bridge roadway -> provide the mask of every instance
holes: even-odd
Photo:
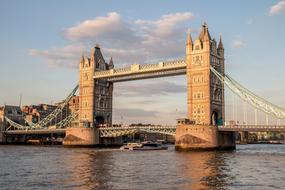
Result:
[[[219,126],[219,131],[237,131],[242,132],[240,131],[253,132],[285,132],[285,126],[283,125],[227,125],[223,126]]]
[[[99,128],[100,133],[100,137],[117,137],[125,135],[129,135],[134,134],[138,132],[157,133],[159,133],[169,135],[173,135],[174,137],[176,130],[176,126],[158,126],[153,125],[149,126],[137,126],[119,127],[113,127]]]
[[[129,135],[134,134],[138,132],[157,133],[159,133],[169,135],[175,135],[176,129],[177,126],[159,126],[152,125],[150,126],[135,126],[129,127],[131,126],[125,127],[104,127],[99,128],[99,133],[100,137],[117,137],[125,135]],[[218,130],[221,131],[239,131],[256,132],[285,132],[285,126],[281,125],[227,125],[225,126],[218,126]],[[24,135],[41,134],[45,135],[52,134],[65,134],[66,129],[35,129],[31,130],[10,130],[3,132],[7,135]]]
[[[9,130],[4,132],[4,134],[9,135],[41,135],[58,134],[65,134],[66,129],[35,129],[33,130]]]

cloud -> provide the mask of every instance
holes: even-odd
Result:
[[[176,119],[178,118],[185,117],[187,114],[186,110],[174,110],[168,111],[170,110],[157,111],[147,110],[139,108],[114,108],[113,113],[113,123],[122,123],[123,121],[123,124],[140,123],[163,124],[161,125],[175,125],[176,123]]]
[[[157,95],[167,95],[173,93],[184,93],[188,90],[187,89],[186,85],[183,85],[170,82],[166,81],[165,81],[160,82],[139,84],[124,84],[118,87],[117,86],[115,87],[119,89],[115,92],[115,96],[119,96],[130,97],[134,96],[137,97],[147,97]]]
[[[281,1],[271,7],[269,13],[269,15],[272,15],[270,16],[275,15],[280,13],[284,10],[285,6],[285,1]]]
[[[254,19],[253,18],[249,18],[251,19],[248,19],[246,23],[249,25],[252,25],[254,23]]]
[[[33,56],[37,56],[42,57],[47,59],[47,63],[49,66],[56,67],[63,67],[78,68],[78,64],[80,56],[86,49],[82,44],[71,44],[73,45],[68,45],[62,48],[60,48],[54,47],[48,50],[43,50],[31,49],[29,50],[29,54]]]
[[[136,20],[125,21],[119,13],[111,12],[105,16],[97,17],[96,18],[83,21],[63,30],[63,36],[71,44],[64,47],[56,47],[45,50],[38,50],[34,49],[30,50],[30,55],[40,56],[46,58],[49,65],[75,67],[74,61],[79,59],[82,52],[77,52],[72,55],[68,50],[70,46],[78,49],[82,49],[82,43],[86,47],[90,47],[90,43],[93,46],[98,43],[102,47],[102,51],[106,57],[113,57],[115,65],[125,65],[136,62],[143,63],[160,60],[161,59],[170,59],[180,57],[184,55],[184,48],[187,26],[186,28],[186,23],[194,18],[193,13],[189,12],[176,13],[163,15],[160,18],[152,20],[144,20],[140,19]],[[67,61],[72,60],[71,64],[64,63],[64,56]]]
[[[177,13],[164,15],[160,18],[154,21],[150,20],[137,20],[135,23],[141,26],[143,30],[145,30],[147,34],[152,34],[158,38],[171,36],[175,30],[176,26],[181,23],[184,22],[185,22],[194,18],[194,16],[192,13],[188,12],[183,12],[185,13]]]
[[[147,99],[144,99],[140,100],[132,101],[131,104],[133,104],[138,105],[136,104],[140,105],[143,105],[152,104],[152,105],[156,103],[156,101],[152,99],[152,100]]]
[[[241,48],[246,46],[246,45],[243,41],[239,40],[233,40],[232,43],[232,47],[235,48]]]
[[[171,14],[163,15],[157,20],[140,20],[134,21],[139,27],[142,32],[144,37],[142,43],[143,46],[146,50],[147,56],[151,59],[155,58],[168,57],[177,57],[183,54],[186,32],[187,28],[184,23],[193,19],[194,17],[193,13],[189,12],[182,13],[175,13]]]
[[[144,117],[142,118],[147,117],[157,117],[155,116],[159,113],[156,111],[148,111],[143,109],[137,108],[115,108],[114,111],[114,115],[116,115],[118,117],[124,116],[125,117],[133,118]]]
[[[122,43],[134,43],[138,41],[140,37],[136,35],[136,30],[132,29],[130,25],[122,20],[120,15],[115,12],[110,12],[104,17],[98,17],[94,19],[90,20],[86,20],[76,25],[71,27],[64,30],[64,37],[69,40],[74,41],[89,41],[93,42],[97,41],[102,42],[103,45],[109,45],[114,47],[122,45]]]

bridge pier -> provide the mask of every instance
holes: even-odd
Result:
[[[239,131],[240,137],[240,144],[247,144],[248,142],[249,132],[245,131],[241,131],[240,133]]]
[[[96,128],[83,128],[77,127],[79,128],[67,128],[66,131],[66,135],[63,141],[63,145],[66,146],[92,146],[99,145],[99,130]]]
[[[118,146],[122,146],[123,144],[123,140],[122,136],[120,137],[104,138],[100,138],[100,146],[109,147]]]
[[[0,144],[5,144],[6,142],[6,138],[4,132],[1,132],[0,130]]]
[[[218,131],[218,129],[216,126],[204,125],[179,125],[176,130],[175,141],[175,150],[205,150],[228,149],[235,149],[235,132],[223,131]]]

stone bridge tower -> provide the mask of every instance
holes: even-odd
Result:
[[[218,78],[211,72],[210,68],[211,66],[217,70],[222,74],[224,74],[224,50],[222,41],[220,38],[218,46],[215,39],[212,39],[206,24],[203,24],[200,34],[193,43],[190,32],[187,37],[186,50],[187,76],[188,100],[187,104],[188,106],[188,118],[193,121],[195,121],[195,125],[194,123],[181,124],[177,126],[175,138],[175,150],[220,149],[235,149],[235,132],[219,131],[217,125],[223,125],[225,116],[224,91],[224,84],[220,82]]]
[[[93,76],[95,71],[99,71],[112,69],[114,67],[112,57],[109,64],[106,63],[102,54],[99,46],[97,44],[96,47],[92,48],[90,58],[82,56],[80,61],[79,76],[79,127],[93,127],[101,125],[112,126],[112,101],[113,87],[113,83],[109,82],[105,79],[94,80]]]
[[[193,43],[190,32],[187,37],[186,50],[187,76],[188,98],[188,119],[193,120],[197,123],[195,124],[210,125],[222,125],[224,121],[225,116],[224,99],[224,85],[218,79],[210,70],[210,66],[214,67],[217,70],[221,73],[224,73],[224,51],[223,44],[221,38],[220,38],[218,46],[215,39],[212,39],[207,27],[206,23],[202,25],[201,32]]]

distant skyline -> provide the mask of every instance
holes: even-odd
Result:
[[[191,31],[192,37],[195,39],[203,22],[207,22],[211,36],[218,39],[221,34],[224,43],[226,60],[226,72],[242,84],[260,96],[281,107],[285,108],[285,60],[285,24],[285,1],[254,0],[250,1],[228,1],[224,0],[216,1],[205,0],[201,1],[179,1],[163,0],[151,1],[147,0],[143,2],[130,0],[121,1],[117,0],[96,1],[82,0],[41,1],[31,0],[20,1],[12,0],[1,0],[0,5],[0,22],[1,26],[0,37],[0,105],[8,104],[17,105],[22,94],[22,105],[46,103],[50,104],[64,99],[77,83],[78,79],[78,65],[81,54],[89,55],[90,48],[99,43],[106,62],[112,56],[116,68],[126,66],[136,62],[142,64],[184,57],[187,29]],[[114,123],[135,123],[174,124],[177,117],[186,117],[187,108],[186,81],[186,76],[179,76],[114,84]],[[226,105],[226,119],[233,118],[232,93],[227,92]],[[249,110],[249,119],[252,123],[253,110]],[[241,121],[244,112],[240,111],[238,115]],[[236,105],[243,105],[239,101]],[[260,118],[266,117],[260,114]]]

